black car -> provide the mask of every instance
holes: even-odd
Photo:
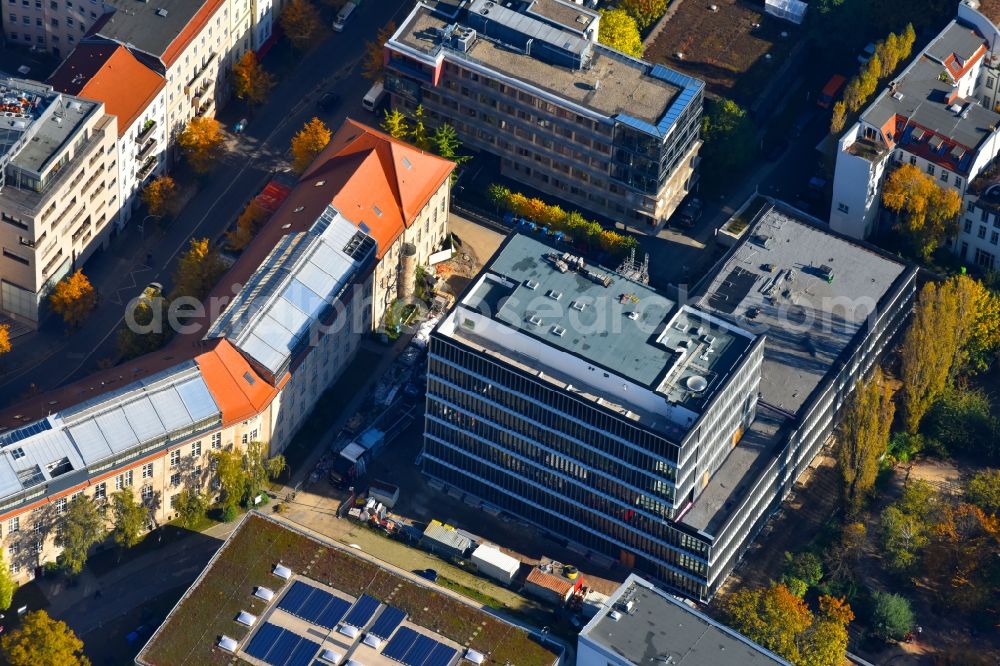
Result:
[[[696,197],[689,197],[680,206],[673,216],[672,221],[675,226],[688,229],[694,227],[701,216],[703,207],[701,200]]]
[[[339,106],[342,98],[334,92],[329,91],[322,94],[318,101],[318,106],[321,111],[326,112],[331,112]]]
[[[438,576],[438,572],[436,570],[428,568],[428,569],[417,571],[418,575],[433,583],[437,581]]]

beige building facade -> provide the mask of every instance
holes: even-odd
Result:
[[[118,211],[117,125],[115,117],[107,114],[102,104],[62,94],[45,85],[17,79],[0,80],[0,102],[4,110],[0,120],[0,249],[0,312],[30,327],[36,327],[46,294],[56,282],[87,259],[95,249],[106,243]]]

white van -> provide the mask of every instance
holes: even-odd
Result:
[[[385,97],[386,93],[382,82],[376,82],[370,89],[363,98],[363,107],[370,112],[375,112]]]
[[[332,25],[333,30],[337,32],[343,32],[346,23],[353,14],[356,8],[356,4],[349,2],[343,6],[337,15]]]

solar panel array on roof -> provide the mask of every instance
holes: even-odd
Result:
[[[368,633],[384,640],[388,638],[392,633],[402,622],[406,618],[406,613],[400,609],[392,606],[387,606],[382,612],[370,629]]]
[[[344,620],[345,623],[358,628],[363,628],[371,619],[380,605],[380,601],[364,593],[357,601],[347,616]]]
[[[279,602],[279,608],[308,622],[331,630],[344,616],[351,606],[349,602],[301,581],[295,581]]]
[[[248,655],[274,666],[308,666],[313,660],[320,649],[320,645],[297,634],[269,623],[265,623],[258,631],[247,645],[245,651]]]
[[[43,420],[30,424],[9,432],[0,435],[0,447],[6,447],[39,433],[51,429],[51,425],[48,419]]]
[[[401,627],[396,633],[382,652],[383,656],[408,666],[447,666],[457,654],[457,650],[421,634],[408,627]]]

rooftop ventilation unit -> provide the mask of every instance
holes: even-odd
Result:
[[[585,304],[579,301],[574,301],[571,305],[572,308],[579,311],[583,311],[585,308]]]
[[[158,8],[155,13],[159,16],[164,18],[168,16],[168,10],[164,8]]]
[[[554,335],[558,337],[562,337],[566,334],[566,329],[560,326],[556,325],[552,327],[551,332]]]
[[[709,344],[710,345],[716,341],[716,339],[713,335],[706,335],[702,338],[704,342]]]
[[[476,40],[477,34],[474,29],[461,27],[456,29],[456,31],[453,37],[453,44],[456,50],[460,52],[468,52],[472,47]]]
[[[639,319],[639,312],[635,311],[632,311],[627,314],[627,317],[631,320],[635,321],[635,320]]]
[[[531,324],[535,326],[540,326],[542,323],[542,319],[536,315],[532,315],[528,317],[527,321]]]
[[[527,289],[531,290],[535,290],[539,286],[539,282],[529,279],[524,281],[524,285]]]
[[[683,322],[677,322],[674,326],[675,329],[682,332],[686,332],[688,328],[687,324]]]
[[[550,290],[547,295],[550,298],[557,301],[561,299],[563,293],[552,290]]]

